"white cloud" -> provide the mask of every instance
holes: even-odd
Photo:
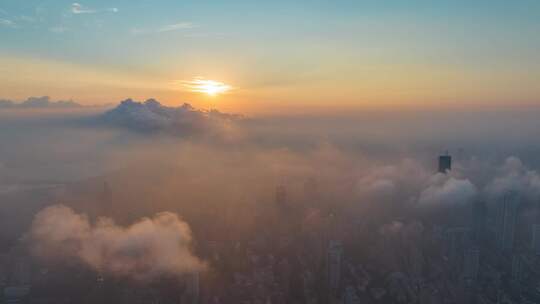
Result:
[[[71,7],[71,12],[74,14],[87,14],[94,13],[98,12],[96,10],[87,8],[78,3],[73,3]]]
[[[496,177],[486,186],[484,190],[487,196],[491,200],[496,200],[501,197],[506,193],[510,191],[517,191],[522,197],[536,202],[540,197],[540,176],[537,171],[531,170],[526,167],[519,158],[512,156],[506,159],[504,165],[499,169]]]
[[[95,223],[90,222],[86,215],[76,213],[71,209],[63,205],[56,205],[45,208],[36,215],[32,227],[32,236],[35,241],[34,246],[34,252],[42,257],[59,259],[76,258],[95,270],[122,276],[132,276],[141,280],[165,273],[177,275],[205,269],[205,263],[191,252],[192,235],[189,225],[173,213],[167,212],[158,213],[153,218],[145,218],[127,227],[118,226],[110,218],[101,218]]]
[[[172,24],[164,26],[158,29],[157,32],[164,32],[180,30],[189,29],[196,27],[197,26],[190,22],[182,22],[180,23]]]
[[[17,27],[16,26],[16,24],[12,21],[8,19],[0,18],[0,26],[8,27],[13,28]]]
[[[139,28],[135,28],[130,31],[134,35],[153,33],[161,33],[174,31],[185,30],[196,28],[199,26],[190,22],[180,22],[173,24],[165,25],[159,28],[149,29]]]
[[[36,22],[36,19],[35,18],[30,16],[22,15],[23,16],[19,16],[18,19],[25,22],[31,23]]]
[[[86,7],[80,4],[75,2],[76,3],[72,3],[71,8],[71,12],[74,14],[90,14],[102,12],[109,12],[116,13],[120,10],[117,8],[108,8],[100,10]]]
[[[50,32],[57,33],[63,33],[69,30],[68,29],[68,28],[61,26],[53,26],[55,27],[50,27],[49,30]]]
[[[428,183],[428,187],[422,191],[418,200],[418,204],[425,206],[450,205],[470,203],[477,195],[477,188],[467,179],[460,179],[440,173],[438,173],[431,177]]]

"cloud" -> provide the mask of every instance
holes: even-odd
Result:
[[[191,135],[197,133],[216,134],[228,128],[236,120],[240,119],[241,116],[223,113],[215,110],[208,111],[198,110],[186,103],[178,107],[170,107],[162,105],[157,101],[153,99],[149,99],[144,102],[137,102],[130,99],[123,101],[115,108],[105,113],[99,117],[99,121],[108,125],[127,128],[127,129],[140,132],[164,132],[176,135]]]
[[[519,158],[511,156],[506,159],[504,163],[490,183],[485,187],[484,191],[490,200],[496,200],[505,194],[510,191],[515,191],[520,194],[521,197],[533,201],[540,199],[540,176],[537,171],[527,169]]]
[[[0,18],[0,26],[12,28],[16,28],[17,27],[16,23],[8,19]]]
[[[158,29],[157,32],[166,32],[179,30],[190,29],[196,27],[193,23],[187,22],[182,22],[180,23],[172,24],[164,26]]]
[[[49,96],[44,96],[40,97],[29,97],[24,101],[20,103],[15,102],[11,100],[0,99],[0,109],[5,108],[68,108],[81,107],[83,106],[71,100],[64,101],[64,100],[55,101],[51,101]]]
[[[100,10],[89,8],[84,6],[79,3],[72,3],[71,8],[71,12],[74,14],[90,14],[102,12],[109,12],[116,13],[119,11],[118,8],[108,8]]]
[[[143,218],[137,222],[127,227],[118,226],[110,218],[100,218],[92,224],[86,215],[76,213],[71,209],[63,205],[55,205],[46,208],[37,213],[33,221],[31,229],[31,236],[33,240],[33,251],[37,256],[48,259],[62,260],[73,257],[96,271],[114,275],[132,277],[138,279],[148,279],[164,274],[177,275],[204,270],[206,264],[191,252],[192,235],[189,225],[180,219],[176,214],[168,212],[159,213],[151,218]]]
[[[55,27],[50,27],[49,30],[50,32],[57,33],[63,33],[69,30],[68,29],[68,28],[61,26],[53,26]]]
[[[402,159],[399,163],[390,165],[379,166],[375,166],[365,171],[357,183],[357,187],[356,191],[361,197],[376,201],[386,201],[398,199],[407,199],[412,196],[415,196],[420,185],[429,177],[429,173],[416,161],[412,159]]]
[[[136,28],[132,29],[131,32],[134,35],[153,33],[161,33],[175,31],[192,29],[197,27],[199,26],[190,22],[180,22],[173,24],[165,25],[159,28],[150,29],[146,29]]]
[[[22,15],[23,16],[19,16],[18,19],[25,22],[31,23],[36,22],[36,19],[35,18],[30,16]]]
[[[74,14],[85,14],[96,13],[96,10],[83,7],[81,4],[77,3],[73,3],[71,7],[71,12]]]
[[[428,186],[421,192],[417,203],[421,206],[453,205],[470,203],[476,196],[478,191],[474,185],[467,179],[458,179],[452,176],[440,173],[437,173],[430,178],[428,182]]]

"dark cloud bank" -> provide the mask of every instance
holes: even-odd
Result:
[[[220,132],[233,122],[242,119],[240,115],[222,113],[216,110],[204,111],[193,108],[190,104],[185,103],[181,106],[177,107],[172,107],[164,106],[154,99],[149,99],[143,102],[139,102],[128,99],[123,101],[115,108],[103,114],[97,119],[98,123],[115,127],[120,127],[139,132],[162,132],[174,135],[180,135],[203,134],[215,132]]]
[[[65,100],[51,101],[50,97],[46,96],[40,97],[30,97],[20,103],[12,100],[0,99],[0,109],[3,108],[79,108],[83,106],[77,103],[72,100]]]

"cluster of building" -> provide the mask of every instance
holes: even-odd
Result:
[[[318,224],[306,229],[297,228],[301,212],[294,211],[288,201],[286,186],[276,188],[275,209],[281,220],[278,225],[265,225],[249,239],[224,239],[199,242],[197,252],[210,264],[210,269],[203,273],[187,274],[180,278],[164,278],[147,285],[79,269],[72,265],[63,265],[62,271],[43,268],[17,245],[0,256],[0,285],[3,291],[2,303],[135,303],[246,304],[292,304],[297,303],[320,304],[401,303],[436,304],[463,303],[467,304],[540,303],[540,222],[532,219],[523,220],[524,208],[533,209],[538,206],[525,206],[518,193],[508,192],[497,202],[487,203],[480,201],[447,216],[459,219],[442,223],[424,221],[421,217],[401,219],[395,228],[383,233],[380,229],[380,219],[354,221],[347,210],[320,210]],[[439,157],[439,173],[446,174],[451,170],[452,160],[448,154]],[[110,188],[106,184],[104,193],[107,200],[111,199]]]

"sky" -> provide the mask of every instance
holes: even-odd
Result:
[[[0,8],[0,99],[23,100],[30,96],[50,96],[55,99],[71,99],[84,104],[114,103],[129,97],[141,100],[155,98],[168,105],[180,105],[187,101],[197,107],[244,113],[278,113],[286,110],[300,113],[373,109],[503,108],[540,105],[540,2],[532,0],[425,1],[421,0],[393,1],[336,0],[332,1],[220,1],[80,0],[74,1],[1,0]]]

